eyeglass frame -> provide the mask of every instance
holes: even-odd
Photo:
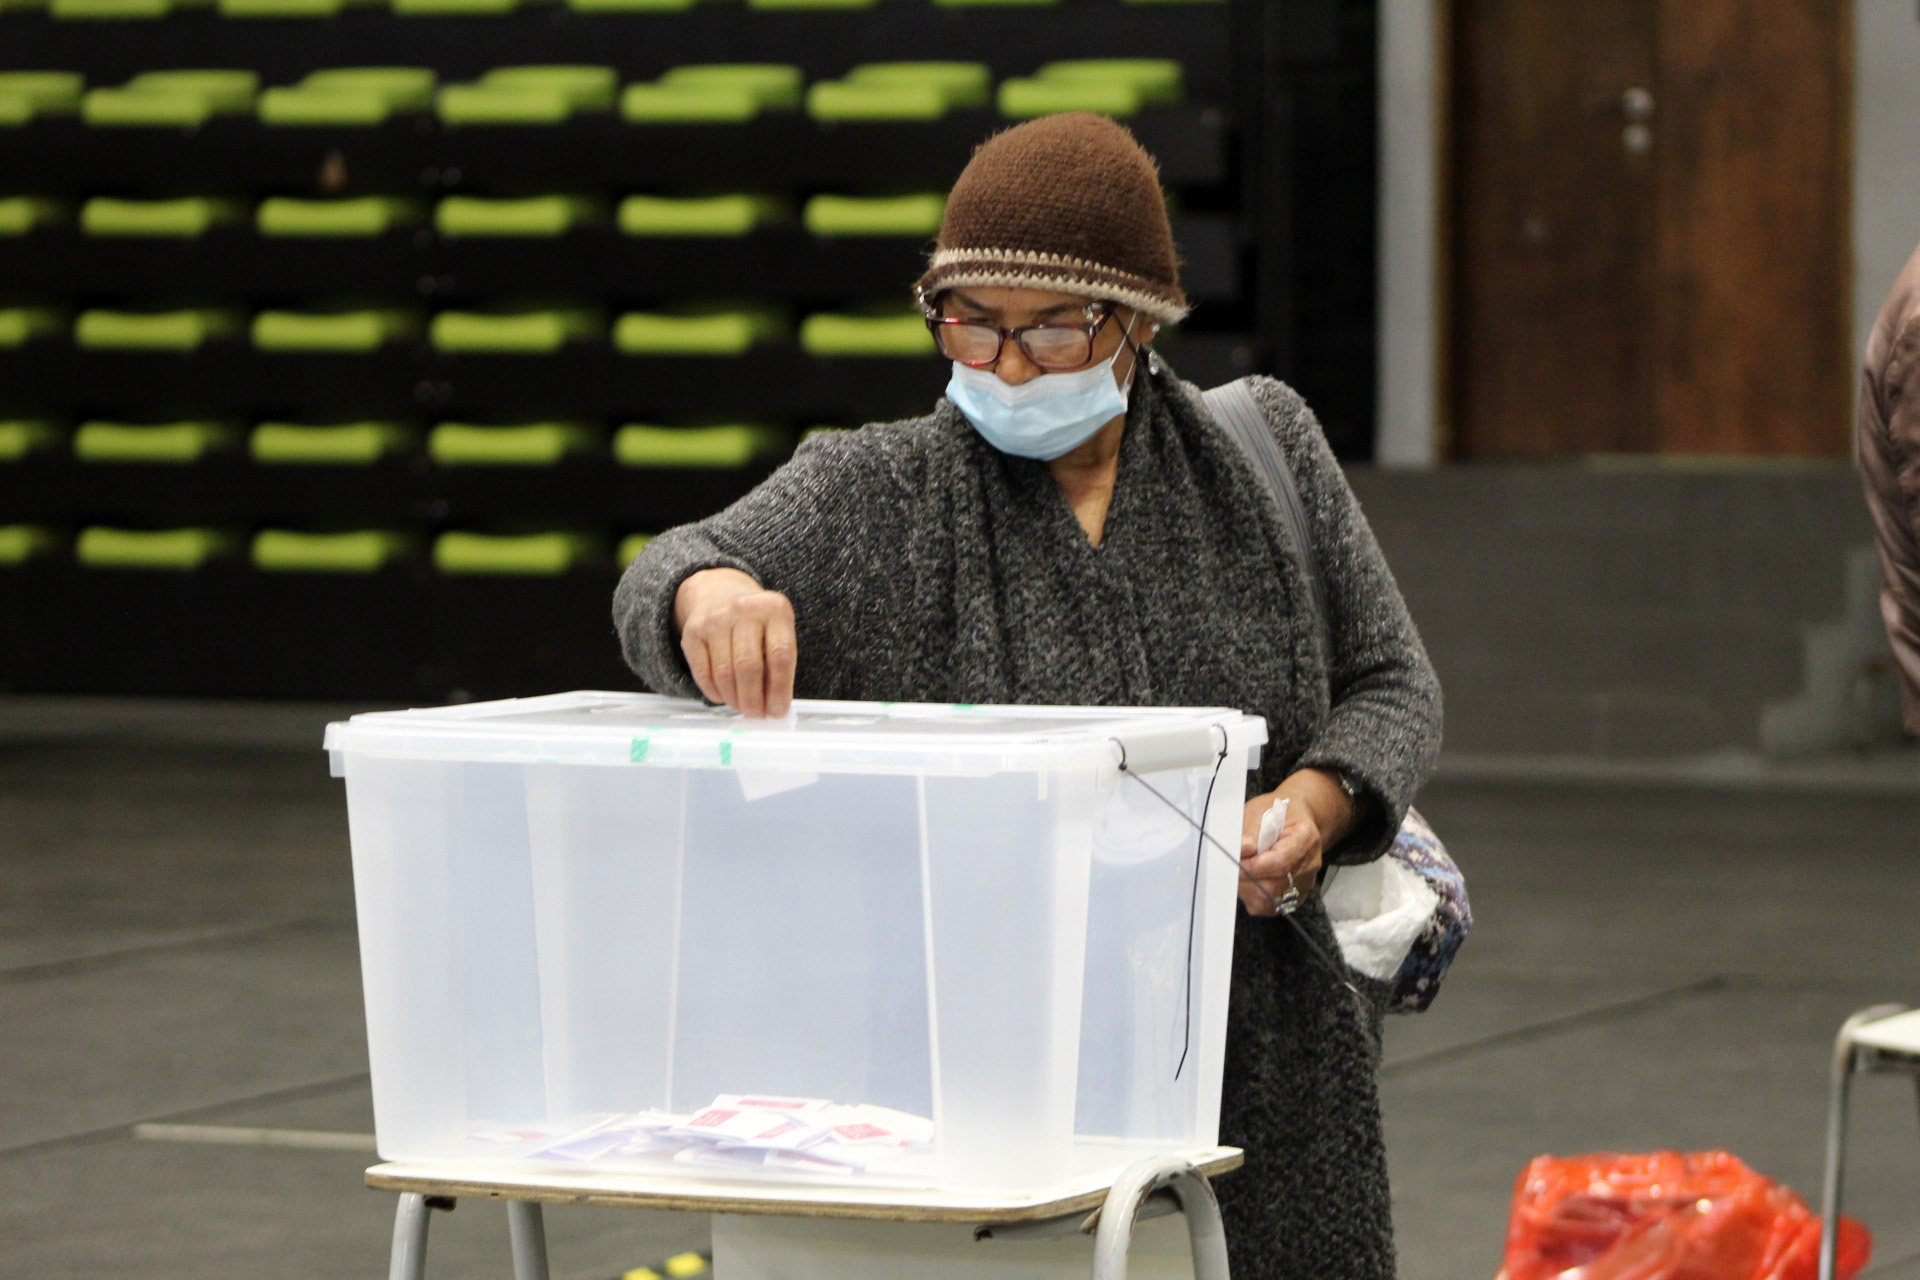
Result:
[[[1080,368],[1090,361],[1094,339],[1116,313],[1116,303],[1096,300],[1087,303],[1083,311],[1089,322],[1081,325],[1052,323],[1023,325],[1010,329],[987,320],[945,316],[940,313],[937,302],[922,302],[923,317],[940,353],[970,368],[983,368],[998,363],[1010,338],[1026,358],[1037,367],[1052,371]],[[1052,364],[1038,360],[1026,346],[1023,335],[1032,330],[1045,328],[1079,330],[1088,339],[1089,357],[1073,364]],[[993,329],[999,335],[999,343],[990,359],[979,361],[963,361],[948,353],[940,338],[941,327],[967,325]],[[1097,310],[1098,319],[1090,319]]]

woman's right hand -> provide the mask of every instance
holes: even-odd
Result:
[[[797,654],[796,629],[791,601],[780,593],[765,589],[748,574],[727,567],[697,571],[682,581],[675,595],[674,620],[694,682],[709,700],[727,705],[750,717],[784,718],[791,706]]]

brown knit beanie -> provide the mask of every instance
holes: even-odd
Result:
[[[948,288],[975,286],[1026,287],[1117,301],[1164,325],[1179,321],[1190,308],[1178,281],[1178,261],[1155,162],[1124,127],[1104,116],[1077,112],[1038,118],[998,133],[978,148],[952,189],[930,266],[915,286],[924,303]]]

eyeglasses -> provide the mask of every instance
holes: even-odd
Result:
[[[1113,315],[1111,308],[1090,303],[1081,324],[1032,324],[1009,329],[981,319],[946,317],[929,308],[924,316],[941,352],[950,359],[975,368],[996,363],[1005,344],[1011,338],[1028,360],[1042,369],[1057,370],[1078,368],[1091,361],[1094,338]]]

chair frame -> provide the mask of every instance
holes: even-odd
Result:
[[[1920,1100],[1920,1054],[1906,1053],[1858,1043],[1855,1036],[1866,1026],[1907,1011],[1905,1004],[1882,1004],[1860,1010],[1846,1020],[1835,1039],[1832,1063],[1818,1274],[1818,1280],[1833,1280],[1839,1218],[1843,1193],[1850,1091],[1853,1075],[1866,1072],[1908,1074],[1915,1077],[1916,1097]]]

